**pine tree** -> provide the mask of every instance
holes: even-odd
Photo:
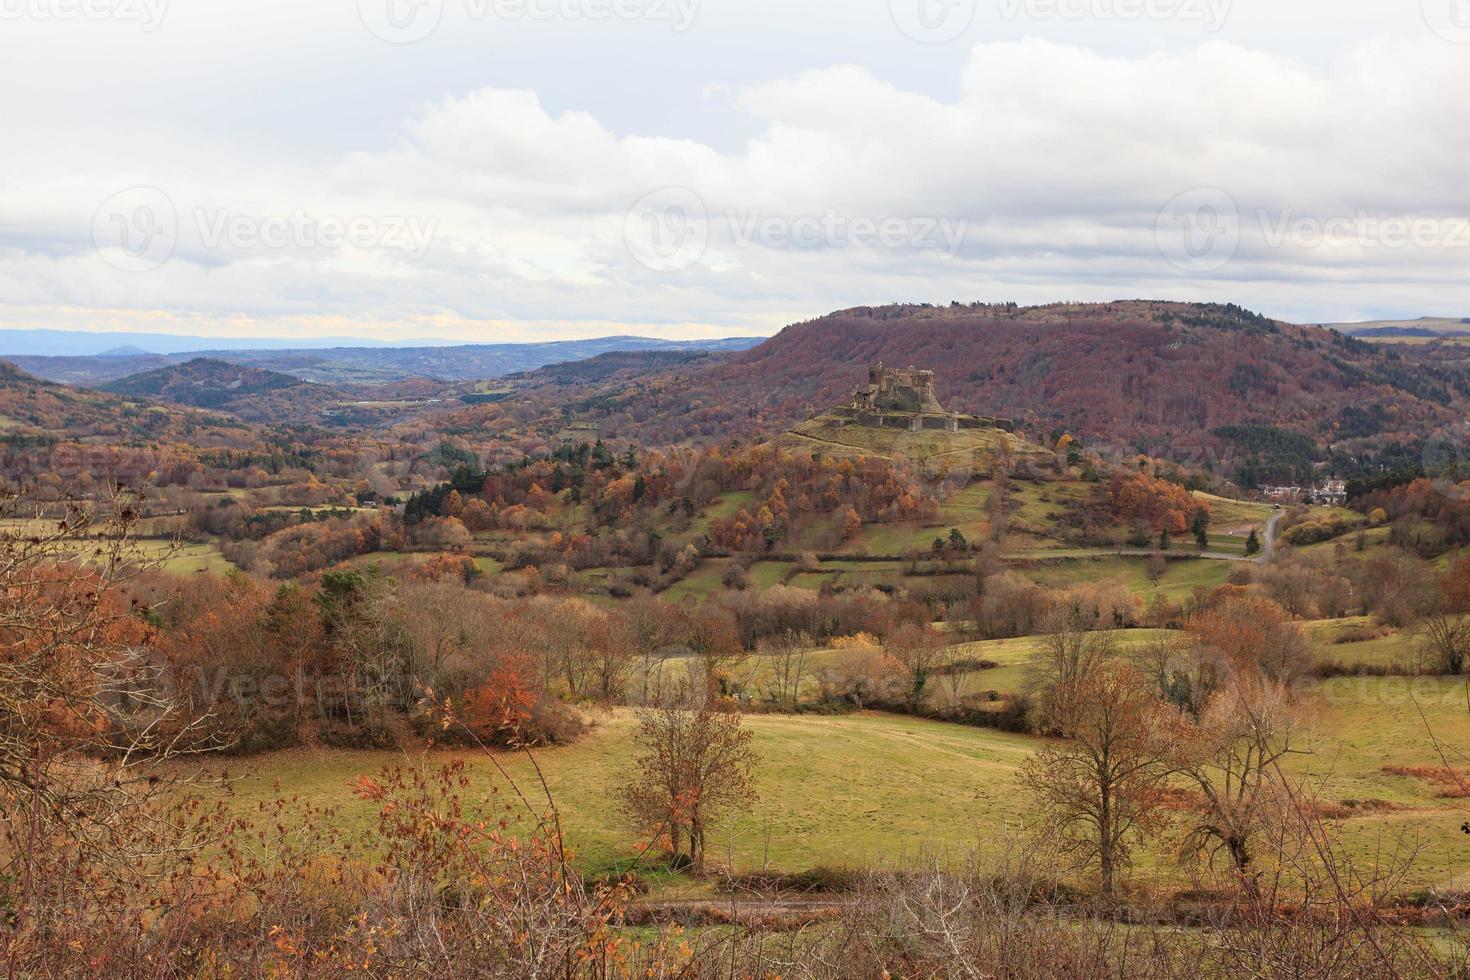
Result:
[[[1210,516],[1208,509],[1200,508],[1195,513],[1192,521],[1191,530],[1197,542],[1201,549],[1207,549],[1209,544],[1208,531]]]

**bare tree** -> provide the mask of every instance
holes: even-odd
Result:
[[[624,695],[628,680],[634,664],[633,637],[626,620],[619,616],[604,613],[591,623],[588,632],[588,642],[592,671],[600,701],[605,704],[617,703]]]
[[[394,613],[412,647],[412,674],[425,687],[441,691],[445,686],[445,676],[451,666],[469,656],[484,652],[491,630],[485,596],[467,589],[457,582],[407,582],[399,585],[394,603]]]
[[[675,644],[680,642],[685,617],[682,609],[647,595],[633,598],[626,606],[627,623],[632,647],[631,654],[636,657],[641,704],[648,704],[656,700],[655,681],[662,673],[663,666]]]
[[[940,659],[944,688],[948,701],[952,705],[958,704],[964,695],[970,678],[976,670],[977,664],[975,659],[965,646],[950,646],[944,650]]]
[[[1050,722],[1065,738],[1042,749],[1022,770],[1022,780],[1038,801],[1049,828],[1081,862],[1097,864],[1102,895],[1112,896],[1119,872],[1129,863],[1132,840],[1157,824],[1162,802],[1160,791],[1168,773],[1161,739],[1163,710],[1151,686],[1130,665],[1110,659],[1085,672],[1067,677],[1052,688],[1049,706]]]
[[[1300,717],[1284,684],[1245,674],[1217,692],[1204,707],[1198,721],[1182,720],[1171,745],[1171,764],[1201,796],[1200,806],[1183,840],[1185,855],[1210,859],[1220,851],[1227,856],[1231,870],[1250,893],[1255,893],[1258,883],[1254,863],[1257,841],[1278,820],[1292,788],[1283,782],[1279,763],[1295,750]]]
[[[639,730],[633,739],[637,750],[634,779],[623,793],[623,810],[641,830],[666,841],[670,853],[677,862],[684,854],[697,873],[704,872],[709,830],[730,813],[748,808],[756,799],[753,774],[757,759],[739,713],[718,709],[699,691],[692,705],[678,699],[641,712]]]
[[[770,696],[780,704],[795,704],[800,698],[801,692],[808,670],[808,656],[813,644],[812,638],[803,633],[786,631],[771,637],[763,638],[758,644],[757,650],[760,655],[768,659],[771,671]]]
[[[413,678],[414,645],[400,618],[396,582],[377,574],[352,571],[323,576],[322,602],[328,637],[346,662],[346,688],[338,705],[318,705],[324,715],[334,708],[343,711],[349,724],[356,724],[354,712],[369,717],[380,716],[389,705],[407,708],[420,697]]]
[[[1446,674],[1457,675],[1463,673],[1470,648],[1470,623],[1463,614],[1451,610],[1446,604],[1435,604],[1417,618],[1414,629],[1426,657],[1435,668]]]
[[[906,623],[894,630],[887,643],[887,649],[908,673],[910,682],[909,698],[913,706],[917,707],[922,703],[928,680],[933,670],[940,662],[947,645],[944,637],[932,628]]]
[[[1390,833],[1362,860],[1354,859],[1336,827],[1322,817],[1323,805],[1304,787],[1288,787],[1281,796],[1280,816],[1262,836],[1263,849],[1271,854],[1271,872],[1209,932],[1198,963],[1196,976],[1348,977],[1393,980],[1408,977],[1454,977],[1463,971],[1463,957],[1443,957],[1412,928],[1383,913],[1393,896],[1403,894],[1418,848],[1403,833]]]
[[[1110,630],[1094,630],[1092,618],[1078,609],[1060,608],[1049,611],[1044,620],[1040,656],[1029,671],[1028,688],[1037,701],[1044,719],[1053,720],[1049,716],[1055,714],[1055,707],[1052,703],[1057,692],[1094,672],[1114,655],[1117,646],[1115,633]]]

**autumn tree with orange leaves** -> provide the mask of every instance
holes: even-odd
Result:
[[[463,725],[477,738],[488,743],[506,745],[525,745],[529,740],[529,724],[533,717],[533,710],[539,699],[539,690],[534,681],[534,668],[528,657],[521,656],[505,656],[491,671],[484,683],[467,691],[464,696],[462,708],[453,716],[455,721]]]
[[[3,938],[12,968],[16,949],[11,940],[32,928],[54,903],[56,858],[87,854],[89,861],[103,861],[118,881],[136,871],[136,862],[120,841],[133,839],[147,805],[164,784],[158,764],[192,743],[194,729],[179,723],[160,667],[145,651],[152,627],[121,595],[121,587],[145,567],[131,539],[138,520],[138,498],[118,493],[93,504],[68,502],[59,520],[25,513],[16,496],[0,497],[0,614],[0,868],[6,923]]]
[[[1143,473],[1134,473],[1127,475],[1118,475],[1108,484],[1106,492],[1113,513],[1124,521],[1144,521],[1156,531],[1168,531],[1172,534],[1182,534],[1195,523],[1199,512],[1209,513],[1209,507],[1180,485]]]

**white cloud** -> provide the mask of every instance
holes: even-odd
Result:
[[[184,321],[190,331],[522,338],[614,332],[757,333],[840,306],[901,300],[1014,299],[1023,302],[1144,296],[1233,300],[1285,317],[1324,320],[1382,314],[1470,314],[1470,189],[1462,174],[1470,149],[1470,120],[1458,105],[1470,79],[1468,52],[1426,34],[1414,39],[1358,43],[1327,64],[1222,40],[1127,55],[1032,38],[975,45],[947,96],[904,86],[862,65],[818,68],[744,85],[709,84],[742,113],[755,136],[732,146],[669,132],[632,132],[584,111],[550,108],[534,89],[488,87],[422,101],[388,134],[337,153],[256,141],[242,127],[227,139],[155,122],[135,141],[108,130],[104,152],[84,152],[84,128],[26,122],[0,182],[0,320],[8,326],[138,326]],[[178,214],[178,244],[168,262],[146,273],[118,271],[92,248],[94,209],[118,191],[138,183],[164,190]],[[1169,263],[1156,237],[1160,208],[1177,195],[1203,185],[1224,189],[1239,209],[1238,244],[1229,262],[1203,272]],[[381,234],[364,247],[320,248],[298,236],[277,247],[210,235],[238,218],[251,228],[300,214],[308,224],[413,221],[434,233],[422,258]],[[702,215],[663,210],[633,223],[673,248],[691,228],[708,234],[708,246],[674,271],[656,272],[635,262],[624,240],[629,207],[664,187],[690,188],[704,204]],[[1436,218],[1439,237],[1398,247],[1375,218]],[[1316,244],[1311,225],[1336,220],[1352,226],[1347,241]],[[956,255],[935,246],[929,222],[965,230]]]

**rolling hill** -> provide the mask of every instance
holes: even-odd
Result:
[[[201,445],[214,444],[219,438],[238,439],[249,427],[241,420],[212,412],[143,402],[128,397],[98,391],[80,390],[35,378],[7,362],[0,362],[0,438],[13,445],[23,446],[39,440],[72,439],[102,439],[113,442],[186,439]]]
[[[251,421],[276,422],[292,420],[314,420],[324,409],[341,401],[343,393],[329,386],[312,384],[282,373],[205,358],[197,358],[180,365],[172,365],[129,376],[104,386],[101,390],[115,395],[164,401],[179,405],[229,412]]]
[[[602,383],[580,378],[567,385],[543,374],[523,396],[543,401],[560,416],[597,422],[605,436],[662,445],[714,438],[766,439],[833,405],[845,404],[871,364],[916,365],[935,370],[939,397],[950,411],[1014,418],[1033,440],[1054,430],[1070,432],[1094,445],[1175,455],[1247,456],[1265,444],[1298,440],[1324,454],[1328,446],[1414,443],[1463,415],[1470,398],[1470,366],[1429,360],[1412,348],[1372,344],[1326,328],[1284,324],[1231,305],[1136,302],[1106,304],[903,306],[849,309],[791,326],[749,351],[673,366],[666,371],[617,373]]]

